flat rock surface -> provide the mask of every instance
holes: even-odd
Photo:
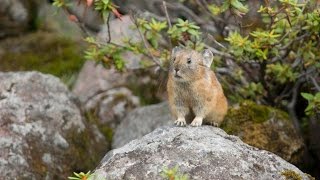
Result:
[[[281,158],[269,152],[252,147],[244,143],[238,138],[234,136],[228,135],[221,129],[209,126],[196,127],[162,127],[145,136],[140,139],[132,141],[123,147],[110,151],[103,159],[95,171],[95,179],[102,178],[115,180],[120,179],[137,179],[141,180],[148,179],[163,179],[160,175],[165,167],[173,167],[178,166],[181,173],[188,175],[190,179],[209,180],[215,179],[224,180],[236,179],[253,180],[285,179],[286,177],[281,173],[289,171],[293,172],[302,179],[309,179],[306,175],[293,165],[287,162]]]

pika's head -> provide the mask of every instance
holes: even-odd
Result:
[[[207,49],[200,53],[193,50],[178,48],[180,47],[175,47],[172,51],[171,55],[170,72],[170,76],[176,81],[182,82],[193,81],[199,79],[204,78],[206,71],[209,70],[213,60],[213,55],[211,51]]]

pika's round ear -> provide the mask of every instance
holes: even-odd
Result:
[[[182,49],[183,48],[177,46],[173,48],[171,54],[172,58],[173,57],[175,56],[177,52],[181,51]]]
[[[213,60],[213,54],[209,49],[205,49],[202,53],[203,59],[203,64],[208,67],[210,68]]]

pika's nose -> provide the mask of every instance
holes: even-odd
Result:
[[[174,68],[176,74],[179,70],[179,68]]]

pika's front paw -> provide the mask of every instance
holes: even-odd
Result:
[[[219,127],[219,124],[215,122],[214,122],[211,124],[215,127]]]
[[[203,125],[202,124],[202,120],[204,119],[200,117],[196,117],[192,122],[190,125],[196,127]]]
[[[186,126],[186,123],[185,119],[181,118],[179,118],[173,123],[177,126]]]

